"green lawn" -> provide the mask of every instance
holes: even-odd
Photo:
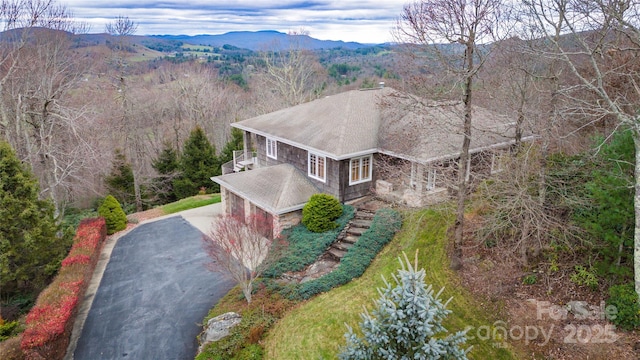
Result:
[[[419,265],[427,270],[427,283],[433,284],[436,289],[445,287],[442,299],[453,298],[448,307],[453,312],[447,320],[446,325],[449,331],[455,332],[469,326],[477,328],[483,325],[492,325],[497,319],[482,308],[481,300],[476,298],[460,285],[455,273],[449,269],[449,262],[446,251],[447,241],[446,229],[452,224],[452,217],[432,210],[406,213],[402,230],[388,246],[378,255],[364,275],[348,284],[316,297],[291,311],[271,328],[265,341],[265,359],[336,359],[340,349],[344,344],[345,322],[357,330],[364,305],[372,309],[373,300],[378,297],[376,288],[383,285],[381,274],[390,279],[391,274],[399,267],[398,257],[404,251],[413,260],[416,250],[419,250]],[[490,342],[471,340],[466,344],[472,344],[473,348],[469,355],[469,359],[516,359],[511,350],[496,347]],[[472,330],[470,334],[477,333]]]
[[[165,214],[170,214],[190,209],[208,205],[220,202],[221,198],[220,194],[209,194],[205,195],[198,195],[191,197],[179,200],[179,201],[164,205],[161,208]]]

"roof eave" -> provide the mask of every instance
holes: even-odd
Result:
[[[426,159],[420,159],[416,157],[402,154],[389,150],[383,150],[381,149],[377,152],[387,155],[399,158],[405,160],[425,165],[429,163],[439,161],[457,158],[460,156],[460,153],[453,153],[430,158]],[[469,153],[473,154],[487,150],[507,147],[515,144],[515,139],[508,141],[485,146],[470,149]],[[522,137],[521,141],[530,141],[536,138],[536,135]]]
[[[265,204],[260,201],[253,198],[248,194],[236,188],[230,183],[221,179],[218,177],[211,177],[210,179],[213,181],[235,193],[244,199],[247,199],[255,205],[272,214],[280,215],[295,211],[302,209],[307,202],[297,205],[292,206],[282,209],[276,209],[271,206]]]
[[[241,130],[257,134],[258,135],[270,138],[282,143],[298,148],[338,161],[371,154],[378,152],[378,148],[374,148],[346,154],[339,155],[331,153],[303,144],[284,138],[250,127],[235,123],[230,125]]]

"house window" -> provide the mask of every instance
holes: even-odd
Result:
[[[308,152],[308,173],[309,177],[325,182],[326,176],[326,158],[323,156]]]
[[[266,151],[267,157],[274,159],[277,159],[277,141],[274,139],[270,138],[266,138]]]
[[[365,182],[370,181],[372,177],[372,158],[370,155],[363,157],[350,159],[349,176],[349,185],[352,185]]]
[[[426,190],[433,190],[436,186],[436,168],[429,168],[427,172]]]

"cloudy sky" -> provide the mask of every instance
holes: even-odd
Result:
[[[74,14],[77,19],[91,24],[91,33],[103,32],[105,24],[119,15],[127,16],[138,24],[137,35],[158,34],[219,34],[231,31],[239,31],[276,30],[286,32],[303,28],[309,32],[312,37],[325,40],[357,41],[363,43],[379,43],[391,41],[390,31],[407,0],[343,0],[339,1],[323,0],[248,0],[209,1],[199,0],[165,0],[161,1],[141,0],[61,0]]]

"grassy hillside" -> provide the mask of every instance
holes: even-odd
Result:
[[[346,331],[345,322],[354,328],[358,327],[363,306],[372,309],[373,300],[378,297],[376,288],[383,285],[381,274],[388,278],[399,266],[398,258],[404,250],[412,259],[416,250],[419,250],[419,265],[427,270],[427,283],[433,284],[436,289],[444,287],[443,299],[454,297],[448,307],[453,312],[447,320],[446,327],[453,332],[461,330],[468,326],[477,328],[483,325],[491,325],[497,320],[488,310],[483,309],[482,300],[475,298],[460,285],[455,273],[450,269],[446,251],[448,240],[446,232],[453,218],[441,212],[427,210],[407,214],[403,228],[393,241],[380,253],[363,276],[342,287],[321,295],[293,310],[277,323],[270,331],[265,343],[266,359],[336,359],[341,347],[345,342],[343,335]],[[514,359],[515,357],[510,349],[495,347],[493,343],[471,340],[467,343],[474,346],[469,357],[473,359]],[[475,333],[472,329],[469,334]]]

